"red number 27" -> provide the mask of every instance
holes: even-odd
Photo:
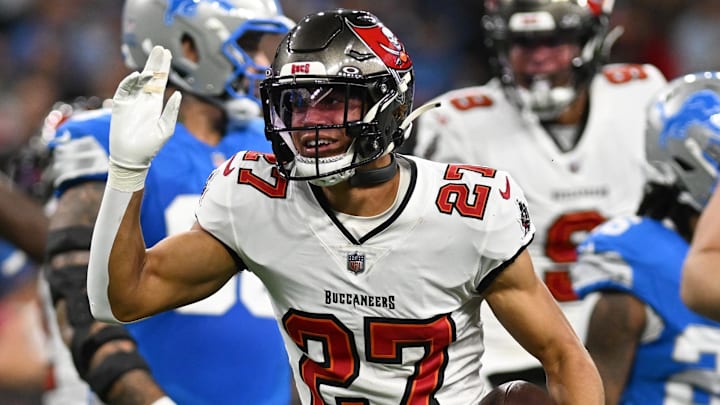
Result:
[[[415,365],[414,372],[408,379],[400,404],[416,405],[429,404],[432,397],[442,383],[447,360],[447,348],[455,339],[455,325],[449,315],[440,315],[426,320],[415,320],[376,318],[364,318],[366,362],[392,364],[402,364],[403,348],[419,347],[424,349],[424,354]],[[339,387],[349,387],[359,375],[361,362],[356,346],[353,332],[332,315],[307,313],[291,309],[283,318],[283,324],[288,334],[304,353],[308,353],[308,343],[313,340],[321,345],[324,359],[318,362],[312,360],[307,355],[303,355],[299,363],[300,375],[311,391],[311,404],[318,405],[327,403],[320,394],[320,386],[324,384]],[[349,405],[370,404],[366,398],[347,397],[349,398],[336,398],[336,405]]]
[[[482,220],[484,216],[489,195],[491,188],[485,185],[475,185],[471,191],[465,183],[448,183],[440,188],[436,201],[436,206],[440,212],[450,215],[455,210],[461,215],[467,217],[473,217]],[[494,178],[496,174],[496,169],[480,166],[456,164],[452,164],[447,167],[444,177],[445,180],[458,180],[462,179],[463,175],[462,171],[468,171],[480,173],[484,177]]]

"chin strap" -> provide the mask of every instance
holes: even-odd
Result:
[[[398,164],[394,154],[390,154],[391,160],[390,164],[384,167],[367,170],[356,170],[354,175],[348,180],[350,185],[353,187],[365,187],[383,183],[389,181],[398,172]]]
[[[441,106],[441,102],[429,102],[419,107],[413,111],[404,119],[399,128],[403,130],[407,129],[414,120],[421,115],[432,108],[437,108]]]
[[[419,117],[420,115],[433,108],[437,108],[441,106],[441,102],[429,102],[419,107],[410,113],[403,121],[399,126],[399,130],[404,131],[406,139],[410,133],[409,129],[413,121]]]

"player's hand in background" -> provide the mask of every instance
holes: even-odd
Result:
[[[172,56],[169,50],[156,45],[152,50],[142,72],[133,72],[123,79],[119,85],[113,98],[112,115],[110,129],[110,159],[108,185],[120,191],[133,192],[143,188],[150,162],[174,131],[181,99],[180,92],[174,92],[163,109],[164,96],[167,83]]]

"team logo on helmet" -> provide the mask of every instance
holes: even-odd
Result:
[[[373,51],[383,62],[388,67],[393,69],[404,70],[408,69],[412,67],[412,63],[406,51],[404,46],[391,30],[384,26],[377,23],[369,27],[355,25],[348,21],[349,25],[361,41]]]
[[[365,269],[365,255],[356,251],[347,255],[347,269],[352,272],[357,274],[362,273]]]
[[[588,7],[594,16],[600,16],[603,12],[603,6],[604,0],[588,0],[587,5],[588,3]]]
[[[198,3],[204,2],[208,2],[208,0],[169,0],[165,16],[165,23],[169,25],[173,23],[174,17],[175,15],[179,15],[187,17],[191,17],[197,14]],[[213,0],[214,6],[216,7],[220,7],[226,10],[231,10],[233,7],[232,3],[225,0]]]

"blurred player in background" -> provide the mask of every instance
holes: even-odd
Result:
[[[700,214],[706,206],[720,172],[720,72],[707,72],[684,76],[672,81],[649,105],[646,135],[647,159],[657,172],[649,178],[637,215],[618,217],[597,227],[579,247],[579,260],[571,269],[574,287],[581,297],[593,292],[601,293],[590,318],[586,344],[598,367],[604,382],[607,404],[643,404],[650,405],[718,403],[720,399],[720,323],[698,315],[684,305],[680,297],[681,269]]]
[[[292,382],[286,353],[265,292],[259,281],[247,272],[232,278],[222,290],[202,301],[124,327],[95,322],[90,313],[85,288],[90,239],[108,171],[110,109],[77,113],[60,126],[50,141],[57,206],[51,217],[47,247],[48,279],[61,333],[70,349],[76,370],[103,402],[141,404],[154,402],[188,404],[235,404],[241,397],[244,403],[285,405],[291,401]],[[154,188],[144,195],[142,217],[145,241],[150,247],[165,236],[190,228],[194,220],[193,211],[209,173],[238,150],[271,150],[265,137],[256,90],[278,42],[291,25],[273,0],[127,0],[123,10],[123,54],[128,67],[135,69],[142,67],[154,45],[167,46],[176,55],[169,73],[170,84],[185,95],[174,137],[159,153],[146,179]]]
[[[20,243],[9,234],[10,239],[0,239],[0,403],[19,405],[39,404],[42,392],[48,383],[49,369],[48,355],[44,345],[44,324],[37,289],[38,265],[25,252],[9,242]],[[34,228],[26,223],[27,219],[38,222],[26,213],[31,211],[39,215],[42,220],[46,219],[39,205],[23,193],[16,190],[10,179],[2,175],[0,199],[16,205],[10,210],[9,214],[15,213],[17,221],[0,219],[0,226],[5,234],[14,233],[13,229],[22,230],[19,234],[44,236],[46,226],[39,225],[37,234],[33,232]],[[6,207],[2,207],[3,215],[7,214]],[[12,222],[19,226],[7,226]],[[21,206],[17,205],[22,202],[27,205]]]
[[[34,177],[24,184],[19,184],[19,177],[23,177],[22,171],[35,169],[21,163],[22,158],[28,155],[26,147],[16,152],[15,158],[9,165],[7,175],[0,173],[0,238],[10,242],[25,253],[34,263],[43,263],[45,242],[47,235],[47,218],[41,203],[45,201],[48,196],[34,196],[27,187],[34,187],[42,180]]]
[[[49,369],[48,355],[44,345],[44,327],[40,303],[37,292],[37,267],[23,252],[4,240],[0,240],[0,403],[23,405],[40,403],[41,394],[45,388]]]
[[[34,137],[5,160],[0,175],[0,403],[16,405],[32,405],[41,403],[42,392],[54,385],[52,369],[49,362],[49,353],[45,344],[47,324],[42,309],[37,287],[40,264],[43,258],[48,221],[41,203],[47,199],[47,187],[43,189],[40,179],[47,160],[46,148],[39,143],[40,137]]]
[[[485,85],[451,91],[436,98],[443,106],[420,117],[414,154],[434,160],[485,165],[510,171],[525,191],[537,232],[530,247],[536,270],[558,302],[578,334],[584,339],[592,297],[582,301],[573,292],[567,268],[576,258],[575,247],[591,229],[611,216],[633,213],[639,201],[644,180],[644,149],[643,145],[644,107],[649,99],[665,82],[661,72],[649,65],[603,65],[615,36],[608,33],[608,21],[613,6],[612,1],[546,0],[489,0],[485,2],[486,13],[482,20],[486,42],[494,56],[495,77]],[[544,385],[545,379],[537,361],[512,340],[485,305],[484,308],[486,356],[483,369],[494,386],[513,379],[523,379]]]

